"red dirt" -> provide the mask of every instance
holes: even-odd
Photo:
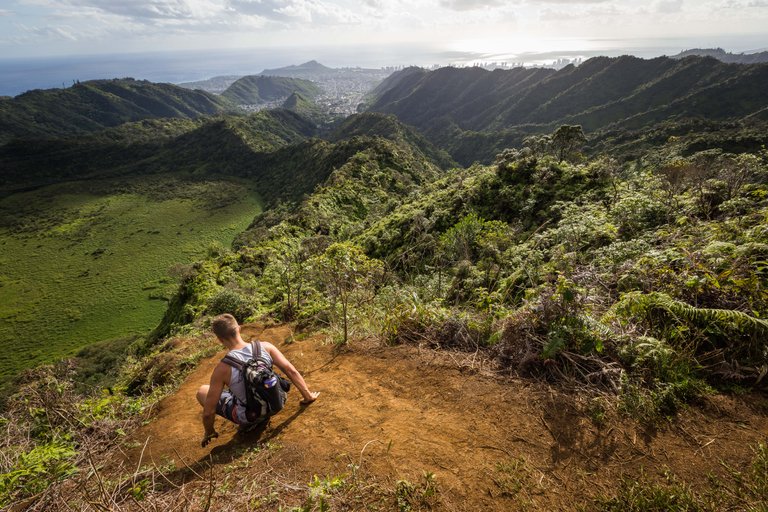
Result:
[[[407,347],[352,348],[339,352],[319,337],[287,343],[292,331],[285,326],[263,330],[250,324],[242,329],[246,340],[257,336],[278,346],[304,375],[311,389],[322,392],[319,400],[305,409],[298,406],[299,394],[293,389],[285,409],[260,433],[237,435],[234,426],[217,417],[218,439],[204,449],[199,446],[202,435],[201,410],[194,397],[198,386],[206,382],[220,355],[202,362],[175,394],[161,402],[156,417],[132,437],[137,447],[128,453],[129,463],[136,466],[143,449],[142,461],[175,461],[176,465],[213,462],[215,472],[225,472],[227,466],[245,458],[248,449],[266,442],[279,445],[270,458],[270,467],[285,481],[305,484],[314,476],[349,474],[349,464],[358,464],[370,478],[392,488],[397,479],[420,480],[424,471],[436,474],[442,510],[573,509],[598,493],[614,493],[621,476],[658,475],[667,469],[695,486],[707,486],[707,473],[723,473],[721,461],[741,470],[752,458],[752,448],[768,434],[768,402],[764,396],[712,397],[703,405],[682,413],[675,422],[656,431],[644,429],[631,420],[610,418],[597,426],[571,396],[543,385],[485,375],[459,366],[439,353]]]

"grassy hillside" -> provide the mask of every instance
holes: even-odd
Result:
[[[255,75],[242,77],[236,81],[222,93],[222,97],[226,98],[237,104],[244,105],[255,105],[285,99],[295,92],[312,99],[321,93],[321,89],[314,83],[303,79]]]
[[[0,380],[4,380],[24,369],[72,355],[79,349],[103,340],[146,334],[162,317],[178,277],[169,273],[170,267],[189,263],[207,255],[210,245],[227,247],[260,211],[261,203],[251,184],[231,179],[197,179],[181,175],[113,181],[74,182],[47,187],[33,192],[15,194],[0,201],[0,253],[0,337],[3,349],[0,358]]]
[[[167,118],[191,118],[233,111],[237,108],[224,99],[206,92],[190,90],[169,84],[160,84],[129,79],[84,81],[65,89],[33,90],[12,98],[0,99],[0,145],[15,137],[32,138],[55,137],[92,132],[124,123],[144,119]]]
[[[315,126],[304,118],[284,109],[250,115],[198,120],[147,120],[98,132],[87,137],[8,144],[1,150],[8,196],[2,201],[2,241],[4,248],[2,338],[13,350],[6,351],[0,370],[4,377],[40,362],[71,354],[75,349],[105,339],[130,337],[156,326],[166,307],[167,268],[174,263],[190,263],[203,255],[212,240],[228,246],[237,235],[240,242],[253,236],[251,231],[242,235],[262,206],[252,194],[258,193],[269,208],[302,200],[335,173],[370,154],[390,165],[413,167],[432,176],[437,171],[420,150],[394,134],[405,133],[391,118],[392,141],[375,137],[355,135],[332,142],[309,138]],[[36,347],[14,350],[23,343],[23,329],[44,312],[50,320],[37,336],[55,349],[45,352]],[[14,187],[65,182],[28,192],[14,192]],[[424,180],[403,175],[396,178],[397,187]],[[374,210],[393,203],[385,194],[376,196],[381,205],[369,205]],[[225,203],[228,195],[236,199],[232,205]],[[116,311],[120,312],[112,322],[107,319]]]

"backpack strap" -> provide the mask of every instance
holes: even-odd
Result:
[[[233,357],[228,354],[220,361],[242,372],[243,370],[244,362],[237,359]]]
[[[261,342],[257,340],[252,342],[253,350],[252,348],[253,359],[262,363],[271,370],[272,367],[272,362],[262,355],[263,352],[261,346]]]
[[[257,340],[256,340],[251,343],[252,351],[252,359],[261,362],[271,368],[270,362],[264,357],[262,355],[261,343]],[[245,362],[235,358],[228,354],[220,361],[242,372],[244,368]]]

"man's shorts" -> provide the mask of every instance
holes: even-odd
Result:
[[[249,423],[246,416],[246,406],[238,401],[229,390],[223,390],[216,407],[216,413],[220,416],[239,425],[245,425]]]

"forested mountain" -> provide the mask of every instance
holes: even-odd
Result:
[[[663,57],[648,60],[624,56],[619,58],[595,57],[577,67],[570,65],[558,71],[536,68],[520,68],[489,71],[479,68],[442,68],[431,72],[407,69],[391,77],[378,88],[369,110],[395,114],[399,119],[420,129],[435,143],[445,148],[461,163],[466,164],[476,159],[487,160],[505,146],[518,144],[527,134],[548,131],[561,124],[581,124],[587,132],[609,129],[634,129],[650,126],[661,121],[678,118],[732,119],[761,114],[768,106],[768,97],[761,92],[768,79],[768,65],[748,65],[725,64],[713,58],[691,57],[679,60]]]
[[[283,100],[295,92],[311,99],[320,94],[321,90],[317,85],[310,81],[297,78],[291,78],[255,75],[240,78],[231,85],[222,93],[223,97],[242,105],[252,105],[266,103],[272,101]]]
[[[0,99],[0,145],[15,137],[52,137],[83,134],[133,121],[160,118],[196,118],[201,116],[235,111],[236,107],[225,99],[203,91],[186,89],[170,84],[162,84],[130,79],[84,81],[65,89],[33,90],[15,97]]]
[[[235,176],[253,179],[268,205],[283,200],[294,200],[309,192],[337,166],[380,139],[385,139],[410,158],[445,168],[454,165],[449,157],[413,130],[390,116],[372,113],[353,116],[344,122],[329,138],[330,142],[311,138],[317,135],[317,125],[305,117],[287,109],[272,109],[248,115],[216,117],[203,120],[149,120],[126,124],[86,136],[55,139],[15,140],[0,147],[0,196],[16,191],[70,180],[99,179],[180,172],[214,176]]]
[[[447,153],[435,146],[416,130],[400,122],[395,116],[371,112],[348,116],[329,136],[330,140],[336,141],[359,135],[382,137],[397,142],[417,148],[435,164],[444,169],[457,166]]]
[[[296,113],[306,118],[316,120],[321,120],[328,117],[325,111],[310,99],[297,92],[293,92],[283,103],[282,108]]]
[[[186,120],[178,119],[148,120],[127,124],[85,136],[56,139],[15,140],[0,147],[0,193],[6,194],[16,190],[72,180],[164,173],[170,170],[194,170],[216,174],[242,175],[253,164],[248,160],[253,154],[268,153],[286,145],[302,141],[315,133],[315,124],[287,110],[269,110],[246,116],[232,116],[202,120]]]
[[[394,73],[385,78],[380,84],[371,91],[370,96],[372,100],[380,98],[383,94],[396,88],[399,83],[405,80],[413,75],[417,75],[417,78],[428,72],[422,68],[411,66]],[[412,84],[414,82],[407,82]]]

